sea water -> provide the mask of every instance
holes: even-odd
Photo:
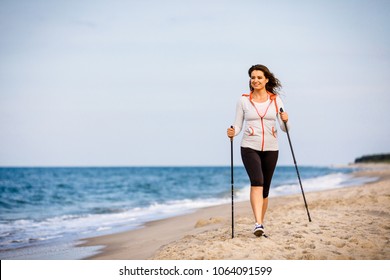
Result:
[[[231,182],[230,167],[96,167],[90,168],[82,167],[80,168],[0,168],[0,257],[6,260],[13,250],[51,244],[65,244],[78,239],[139,228],[146,222],[188,213],[202,207],[217,205],[231,202]],[[316,167],[300,167],[299,170],[305,192],[350,186],[366,182],[374,178],[356,178],[350,175],[354,169],[348,168]],[[275,171],[270,192],[270,197],[292,194],[301,192],[297,177],[295,166],[278,166]],[[234,167],[234,178],[235,202],[249,199],[249,181],[244,167]]]

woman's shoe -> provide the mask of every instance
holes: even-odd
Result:
[[[255,227],[253,231],[254,235],[258,237],[262,236],[264,233],[264,226],[257,223],[256,222]]]

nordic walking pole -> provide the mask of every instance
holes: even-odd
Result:
[[[310,215],[304,192],[301,181],[297,165],[291,142],[289,133],[288,131],[286,122],[284,122],[285,127],[288,138],[289,143],[292,155],[296,170],[300,186],[304,201],[308,217],[309,221],[310,222],[311,222],[311,218]],[[282,108],[280,108],[280,111],[281,113],[284,112]]]
[[[231,202],[232,220],[231,230],[232,234],[232,240],[234,237],[234,184],[233,167],[233,138],[234,137],[230,138],[231,146]],[[233,128],[233,126],[230,127]]]

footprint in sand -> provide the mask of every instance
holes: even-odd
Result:
[[[311,254],[310,254],[305,250],[303,250],[302,253],[303,254],[300,259],[305,260],[314,260],[315,258],[315,256]]]
[[[359,244],[360,241],[359,238],[355,237],[353,237],[349,239],[349,241],[350,243]]]
[[[382,227],[386,230],[390,230],[390,225],[385,225]]]
[[[342,241],[337,241],[339,242],[335,242],[335,246],[338,248],[343,248],[346,244],[346,242]]]
[[[302,248],[309,249],[314,249],[317,247],[312,243],[308,244],[310,243],[304,243],[302,247],[301,245]]]
[[[348,240],[353,237],[351,236],[353,235],[348,235],[344,236],[341,236],[340,239],[343,239]]]
[[[218,218],[218,217],[216,218],[212,217],[207,220],[201,219],[196,222],[195,227],[196,228],[203,227],[211,224],[215,224],[223,222],[225,220],[222,218]]]

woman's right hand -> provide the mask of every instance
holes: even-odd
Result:
[[[235,129],[231,127],[227,129],[227,136],[232,139],[233,139],[233,138],[235,135]]]

